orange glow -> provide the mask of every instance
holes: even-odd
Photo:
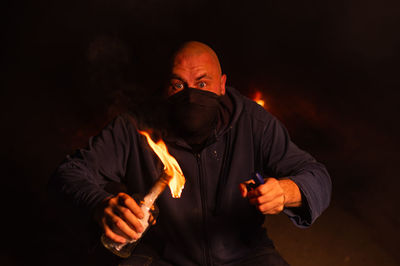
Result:
[[[258,104],[265,108],[266,107],[265,104],[265,100],[264,100],[262,95],[261,92],[257,91],[254,95],[253,100],[254,101]]]
[[[160,159],[164,166],[164,172],[170,179],[168,184],[173,198],[180,198],[185,182],[185,178],[181,169],[178,163],[174,157],[170,155],[165,144],[161,139],[156,143],[154,143],[150,136],[147,132],[143,131],[138,132],[145,136],[149,145],[157,155]]]

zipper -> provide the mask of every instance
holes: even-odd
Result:
[[[203,228],[203,234],[204,238],[203,239],[204,243],[203,250],[204,262],[205,260],[205,265],[212,265],[211,263],[211,259],[209,247],[209,240],[207,226],[207,202],[206,185],[206,181],[203,175],[204,175],[201,163],[201,157],[200,153],[196,153],[195,156],[197,161],[199,172],[199,177],[200,191],[202,208]]]
[[[222,170],[217,187],[217,191],[216,206],[214,211],[214,215],[219,215],[220,212],[222,208],[222,203],[224,199],[226,189],[225,189],[228,178],[229,171],[230,165],[232,159],[231,148],[231,131],[226,132],[226,141],[225,148],[223,156],[224,156],[222,164]]]

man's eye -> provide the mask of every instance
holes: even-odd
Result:
[[[185,86],[181,83],[175,83],[173,86],[177,89],[183,89],[184,87]]]
[[[199,88],[203,88],[206,87],[206,83],[204,82],[200,82],[198,85]]]

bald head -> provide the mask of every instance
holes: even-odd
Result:
[[[195,41],[189,41],[180,46],[179,49],[174,53],[173,60],[174,63],[176,59],[186,58],[203,55],[209,57],[212,62],[217,66],[220,76],[222,73],[220,63],[217,55],[213,49],[207,45],[203,43]]]
[[[168,95],[171,95],[187,87],[190,87],[209,91],[219,95],[225,94],[226,75],[222,75],[221,67],[216,53],[207,45],[196,41],[191,41],[183,44],[174,54],[172,59],[170,83],[168,89]]]

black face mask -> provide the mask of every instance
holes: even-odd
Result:
[[[180,135],[187,140],[189,144],[200,144],[206,140],[211,135],[215,129],[218,115],[219,97],[217,94],[207,91],[191,88],[187,88],[169,97],[168,100],[170,108],[170,116],[172,124]]]

